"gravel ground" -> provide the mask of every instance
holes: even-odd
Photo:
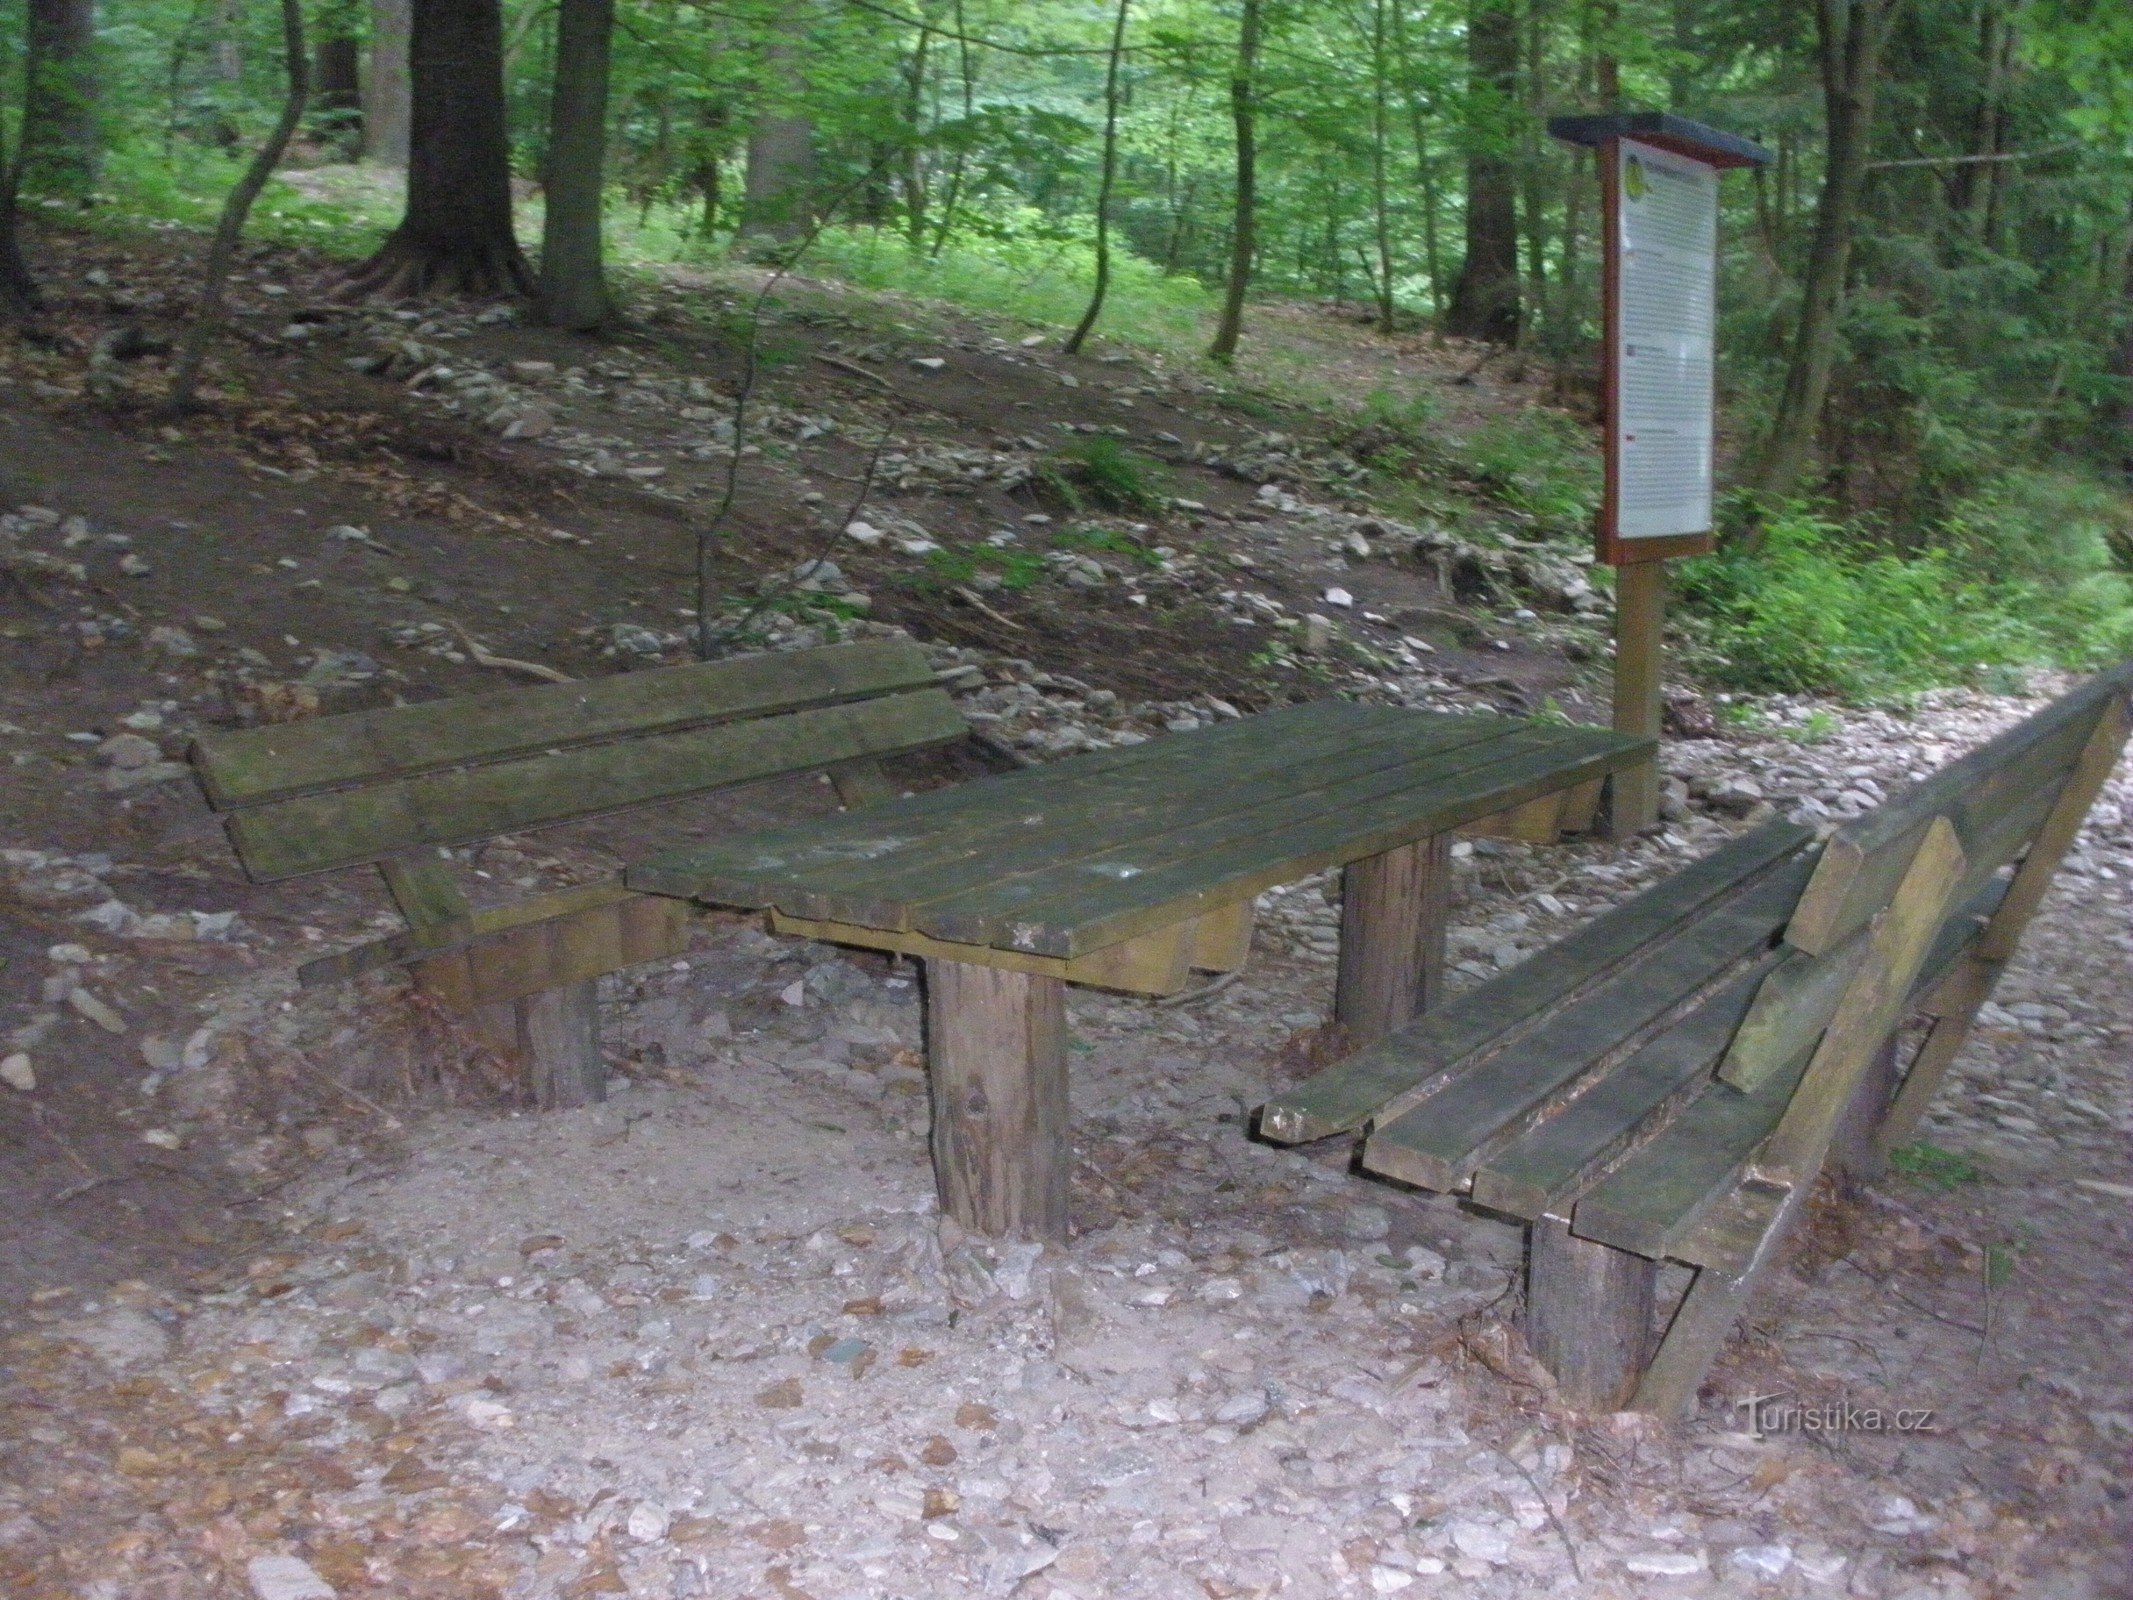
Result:
[[[610,988],[621,1092],[603,1108],[542,1118],[485,1108],[350,1107],[343,1143],[315,1138],[317,1165],[259,1202],[276,1242],[187,1287],[43,1288],[3,1349],[10,1398],[0,1421],[0,1580],[22,1596],[393,1595],[880,1596],[1847,1595],[1907,1600],[2123,1594],[2128,1326],[2129,803],[2120,775],[1925,1128],[1932,1150],[1812,1226],[1682,1427],[1561,1408],[1516,1339],[1520,1235],[1490,1218],[1348,1176],[1345,1147],[1280,1153],[1241,1136],[1248,1108],[1304,1069],[1331,991],[1334,908],[1322,883],[1269,895],[1246,977],[1185,1005],[1072,995],[1077,1238],[1066,1250],[992,1249],[937,1218],[926,1160],[918,973],[878,958],[772,940],[735,919],[705,924],[688,959]],[[1746,737],[1673,745],[1675,819],[1657,839],[1536,849],[1481,840],[1461,857],[1455,981],[1479,981],[1772,808],[1844,815],[1972,744],[2034,703],[1951,694],[1909,718],[1774,704]],[[332,1012],[351,1056],[402,1011],[383,983]],[[228,1073],[266,1055],[286,980],[251,978],[255,1051],[193,1069]],[[1867,1406],[1931,1411],[1929,1426],[1898,1434],[1857,1424]],[[1808,1409],[1757,1433],[1736,1402],[1761,1393]],[[1849,1404],[1849,1431],[1806,1423]]]

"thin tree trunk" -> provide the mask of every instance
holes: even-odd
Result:
[[[974,136],[973,123],[975,111],[975,68],[966,22],[964,0],[954,0],[952,15],[958,42],[963,125],[954,153],[947,190],[929,254],[937,260],[953,230],[960,204],[967,165],[969,142]]]
[[[403,168],[408,164],[412,99],[410,75],[411,0],[370,0],[371,30],[370,69],[364,97],[364,159],[375,164]]]
[[[242,0],[216,0],[211,54],[215,76],[226,84],[239,84],[243,77],[243,44],[241,30],[243,11]]]
[[[85,198],[93,191],[98,177],[101,153],[97,116],[94,0],[28,0],[25,17],[25,90],[21,134],[22,185],[32,192],[69,198]]]
[[[174,414],[191,410],[208,346],[222,322],[227,281],[250,209],[282,158],[303,117],[309,97],[309,78],[301,0],[281,0],[287,92],[280,120],[226,200],[207,260],[199,304],[180,348],[164,410]]]
[[[1467,25],[1469,96],[1465,254],[1445,318],[1448,332],[1507,344],[1516,342],[1521,323],[1515,169],[1504,152],[1508,139],[1507,123],[1517,107],[1519,39],[1514,0],[1468,0]]]
[[[1373,84],[1371,166],[1379,330],[1388,337],[1395,332],[1394,274],[1387,175],[1388,97],[1387,0],[1373,0],[1371,50]]]
[[[0,325],[26,327],[35,321],[41,301],[21,248],[19,198],[22,171],[20,151],[10,159],[4,122],[0,122]]]
[[[615,0],[561,0],[558,17],[545,191],[546,201],[538,308],[543,323],[577,332],[599,327],[610,319],[612,308],[604,280],[603,247],[604,168]]]
[[[906,70],[904,118],[905,122],[901,186],[903,192],[905,232],[908,248],[916,255],[924,246],[928,229],[928,197],[922,135],[932,27],[929,6],[921,11],[919,34]]]
[[[1107,64],[1101,174],[1096,206],[1096,250],[1095,273],[1091,299],[1085,313],[1063,347],[1065,354],[1078,354],[1102,312],[1111,277],[1109,214],[1115,182],[1117,162],[1120,70],[1131,0],[1119,0]]]
[[[1396,0],[1392,8],[1393,39],[1400,66],[1415,156],[1416,183],[1422,194],[1424,249],[1430,287],[1432,316],[1440,319],[1445,308],[1445,293],[1439,234],[1439,190],[1435,169],[1429,153],[1426,122],[1428,110],[1416,80],[1415,66],[1406,28],[1405,5]]]
[[[1235,135],[1235,200],[1229,271],[1221,317],[1208,353],[1209,358],[1226,364],[1234,360],[1241,332],[1244,305],[1251,279],[1256,245],[1256,84],[1261,25],[1261,0],[1242,0],[1238,52],[1229,92]]]
[[[362,116],[359,28],[359,12],[351,0],[316,7],[314,17],[318,33],[312,77],[312,107],[322,131],[349,157],[360,147]]]
[[[749,135],[740,233],[744,236],[759,235],[787,243],[804,238],[812,226],[815,171],[812,122],[798,110],[803,83],[796,57],[806,18],[796,6],[787,6],[765,52],[766,97]]]
[[[1772,423],[1743,481],[1767,504],[1782,501],[1796,493],[1805,473],[1830,382],[1850,260],[1853,226],[1864,187],[1882,53],[1902,0],[1816,0],[1817,35],[1826,112],[1827,157],[1799,313],[1782,390]],[[1759,523],[1741,535],[1741,547],[1751,551],[1761,542]]]
[[[375,255],[352,274],[348,294],[395,298],[427,295],[531,293],[534,279],[514,234],[501,58],[501,18],[497,0],[423,0],[414,8],[410,55],[412,97],[407,205],[403,221]]]

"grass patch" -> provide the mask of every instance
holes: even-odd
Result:
[[[1901,1145],[1890,1151],[1889,1160],[1892,1169],[1910,1179],[1943,1190],[1952,1190],[1963,1185],[1982,1181],[1982,1172],[1969,1157],[1923,1141]]]
[[[1052,496],[1076,512],[1091,506],[1111,511],[1155,513],[1166,509],[1171,495],[1168,475],[1157,460],[1127,447],[1108,434],[1079,436],[1045,459],[1037,468],[1037,479]]]

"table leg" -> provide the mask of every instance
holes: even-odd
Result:
[[[1068,1229],[1069,1132],[1063,980],[931,958],[926,962],[926,1015],[933,1116],[932,1149],[941,1211],[975,1233],[1065,1242]]]
[[[1450,887],[1450,836],[1447,832],[1352,864],[1344,872],[1342,925],[1335,1016],[1353,1046],[1372,1044],[1440,1001]]]

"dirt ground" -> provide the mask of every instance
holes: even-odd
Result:
[[[395,924],[370,873],[248,885],[178,759],[193,729],[525,682],[500,656],[586,674],[687,657],[696,537],[747,449],[714,564],[724,594],[748,597],[858,517],[881,537],[836,543],[840,585],[766,611],[758,645],[905,630],[923,642],[988,741],[899,768],[916,787],[1334,691],[1424,706],[1598,711],[1604,612],[1526,566],[1475,579],[1456,543],[1373,514],[1323,448],[1219,404],[1188,376],[1047,354],[1010,331],[818,290],[778,321],[752,427],[720,437],[742,369],[729,320],[747,280],[675,280],[632,334],[598,347],[458,312],[398,324],[319,299],[315,264],[270,251],[247,268],[228,397],[175,425],[144,409],[154,363],[92,360],[99,334],[130,320],[163,337],[184,264],[166,242],[65,238],[58,343],[0,353],[0,1053],[27,1064],[0,1092],[0,1579],[23,1596],[357,1595],[1073,1596],[1844,1594],[1902,1600],[2127,1594],[2128,1062],[2133,1056],[2133,809],[2120,774],[1927,1126],[1928,1154],[1820,1216],[1679,1429],[1565,1410],[1516,1340],[1518,1235],[1484,1216],[1347,1176],[1345,1148],[1281,1154],[1242,1136],[1249,1109],[1304,1067],[1331,994],[1335,889],[1314,881],[1267,895],[1243,978],[1175,1006],[1077,992],[1072,1002],[1077,1238],[1064,1252],[993,1251],[932,1212],[915,971],[709,918],[682,963],[609,982],[604,1007],[620,1094],[597,1111],[534,1118],[465,1039],[390,980],[299,991],[295,963]],[[2036,701],[1950,693],[1906,716],[1776,702],[1719,738],[1673,742],[1667,831],[1629,845],[1476,846],[1459,861],[1455,980],[1483,980],[1770,809],[1841,817],[1974,744]],[[478,898],[600,876],[663,843],[834,805],[824,785],[798,780],[490,844],[464,860]],[[1121,428],[1170,471],[1163,510],[1079,515],[1032,485],[1032,468],[1085,428]],[[1384,358],[1466,420],[1535,394],[1419,344]],[[1744,1427],[1748,1395],[1933,1414],[1912,1432]],[[1028,551],[1042,579],[987,587],[982,549]]]

